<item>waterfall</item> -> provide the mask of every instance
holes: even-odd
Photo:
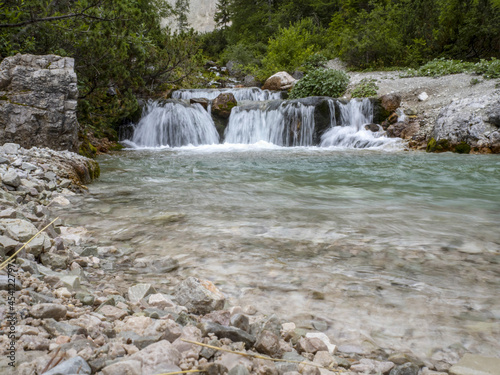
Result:
[[[188,145],[216,144],[219,143],[219,136],[217,132],[211,116],[200,104],[187,105],[183,103],[174,101],[167,101],[162,103],[154,102],[149,102],[144,111],[143,116],[135,128],[133,136],[131,141],[138,147],[156,147],[165,146],[176,147]]]
[[[273,102],[270,106],[261,106],[257,108],[253,106],[246,107],[240,106],[233,108],[225,134],[225,143],[253,144],[259,141],[264,141],[281,146],[309,146],[313,145],[314,122],[314,106],[307,106],[297,102],[281,102],[277,108]]]
[[[373,106],[370,100],[365,98],[361,100],[353,99],[346,104],[337,101],[340,112],[340,118],[338,124],[334,116],[332,120],[331,128],[324,133],[321,137],[320,147],[368,148],[399,144],[399,139],[389,138],[385,137],[382,132],[374,132],[365,129],[365,125],[373,123]]]
[[[255,87],[243,88],[219,89],[187,89],[177,90],[172,93],[172,99],[183,99],[188,100],[194,98],[205,98],[209,100],[213,100],[222,93],[232,93],[237,101],[262,101],[278,99],[282,99],[282,92],[275,92],[267,90],[262,90]]]

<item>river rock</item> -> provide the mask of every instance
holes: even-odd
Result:
[[[21,281],[17,278],[10,278],[10,283],[8,275],[0,275],[0,290],[21,290],[22,286]]]
[[[278,72],[273,75],[267,79],[261,89],[274,90],[287,90],[291,89],[297,80],[290,75],[286,72]]]
[[[43,304],[38,304],[31,307],[30,313],[33,317],[41,319],[52,318],[57,320],[65,317],[67,312],[66,306],[52,303],[41,303]]]
[[[246,315],[237,313],[232,316],[231,315],[230,322],[231,326],[241,329],[244,331],[249,332],[250,328],[249,318]]]
[[[453,365],[449,370],[449,373],[453,375],[496,375],[500,374],[500,358],[487,357],[478,355],[475,355],[467,353],[460,360],[457,364]]]
[[[50,318],[43,321],[43,326],[46,331],[53,336],[67,336],[71,337],[76,334],[87,334],[87,330],[79,326],[67,323],[63,321],[59,322],[55,320]]]
[[[235,366],[229,370],[228,375],[250,375],[250,374],[246,366],[242,365],[239,365]]]
[[[158,367],[168,365],[178,366],[181,359],[180,353],[175,349],[171,343],[165,340],[163,340],[148,346],[130,357],[131,360],[141,361],[143,374],[153,374]]]
[[[258,337],[256,342],[254,346],[256,350],[260,352],[268,355],[274,357],[279,356],[281,351],[280,346],[279,337],[270,331],[264,330]]]
[[[243,342],[248,349],[252,347],[256,341],[255,336],[251,335],[243,330],[233,327],[223,326],[219,324],[211,322],[206,322],[202,324],[202,331],[205,336],[211,333],[215,334],[219,338],[227,338],[235,342]]]
[[[297,347],[297,350],[302,353],[303,352],[310,353],[314,354],[319,351],[328,351],[328,348],[324,342],[318,338],[312,337],[304,337],[299,340]]]
[[[218,290],[212,282],[206,280],[202,280],[194,277],[190,277],[186,279],[178,286],[175,294],[178,304],[186,307],[189,312],[200,314],[207,314],[214,310],[219,310],[224,307],[225,299],[224,295]]]
[[[137,360],[122,360],[124,361],[117,362],[103,368],[102,371],[103,375],[142,375],[142,363]]]
[[[382,96],[377,99],[372,101],[374,105],[374,122],[381,123],[385,120],[399,108],[401,104],[401,95],[394,93],[390,93],[392,94],[387,94]]]
[[[87,375],[91,374],[91,369],[87,362],[80,356],[75,357],[70,359],[62,362],[52,369],[42,374],[46,375],[67,375],[72,374]]]
[[[161,309],[170,308],[174,307],[175,305],[167,295],[161,293],[157,293],[155,294],[151,294],[148,299],[148,304],[151,306],[156,307]]]
[[[2,151],[7,154],[17,154],[21,146],[19,144],[13,143],[5,143],[1,148]],[[2,74],[0,71],[0,75]]]
[[[371,359],[362,358],[364,359],[360,359],[359,363],[351,366],[350,370],[365,374],[383,374],[388,373],[396,365],[392,362],[387,361],[383,362]]]
[[[191,98],[190,101],[191,104],[196,104],[194,103],[200,104],[206,111],[208,108],[209,104],[210,104],[208,99],[204,98]]]
[[[15,142],[26,148],[37,146],[49,147],[56,150],[66,150],[77,151],[79,126],[76,116],[77,99],[78,95],[77,82],[73,58],[50,55],[41,56],[17,54],[6,58],[0,63],[0,88],[6,100],[0,100],[0,143]]]
[[[128,296],[129,300],[133,303],[139,302],[142,299],[148,296],[148,295],[156,293],[156,291],[151,284],[145,283],[141,283],[143,284],[137,284],[128,288]]]
[[[229,118],[232,108],[237,105],[237,101],[232,93],[222,93],[214,99],[212,103],[212,114],[225,119]]]
[[[21,180],[18,174],[13,170],[9,170],[4,174],[2,176],[2,182],[6,185],[7,185],[11,186],[15,188],[19,187],[21,184]]]
[[[114,306],[108,305],[103,305],[98,311],[98,312],[111,320],[120,320],[129,314],[127,312],[121,309]]]
[[[390,371],[390,375],[418,375],[419,369],[419,368],[416,364],[409,362],[395,367]],[[352,365],[351,368],[353,367]]]

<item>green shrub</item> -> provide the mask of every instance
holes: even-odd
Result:
[[[472,86],[478,84],[482,82],[480,79],[476,78],[472,78],[470,81],[470,85]]]
[[[307,58],[302,66],[303,70],[306,72],[308,72],[318,68],[324,68],[328,61],[328,60],[323,54],[319,53],[315,53]]]
[[[310,72],[303,78],[297,82],[291,91],[289,98],[292,99],[301,98],[311,96],[323,96],[338,97],[342,96],[345,92],[349,83],[349,76],[343,71],[320,68]]]
[[[267,53],[262,62],[264,70],[271,74],[281,71],[286,71],[291,72],[306,63],[320,48],[315,44],[317,37],[315,36],[316,28],[311,19],[304,19],[294,24],[292,24],[287,28],[280,28],[276,36],[270,39],[268,45]]]
[[[364,78],[354,87],[350,95],[354,98],[361,98],[372,97],[377,95],[378,86],[375,79],[370,79]]]
[[[500,60],[493,57],[490,61],[481,59],[480,62],[476,63],[475,66],[474,71],[476,74],[480,74],[484,76],[484,78],[491,79],[496,78],[500,78]]]
[[[436,59],[429,62],[417,69],[409,69],[401,74],[401,77],[407,77],[424,76],[437,77],[451,74],[464,73],[474,73],[482,76],[487,79],[500,78],[500,60],[495,58],[489,60],[481,60],[478,63],[464,62],[460,60],[447,60],[443,58]]]

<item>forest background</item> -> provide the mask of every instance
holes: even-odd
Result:
[[[378,70],[415,68],[415,74],[429,74],[450,73],[469,70],[492,77],[500,75],[500,0],[229,0],[218,0],[215,18],[218,27],[212,32],[201,34],[193,31],[186,22],[186,14],[189,10],[189,0],[177,0],[174,7],[162,0],[5,0],[0,2],[0,59],[17,53],[52,54],[74,57],[79,89],[78,118],[83,128],[101,137],[116,139],[117,126],[135,117],[140,110],[138,99],[161,97],[167,90],[182,87],[207,87],[214,79],[214,73],[206,68],[214,63],[221,65],[231,62],[233,71],[252,76],[261,81],[278,71],[313,73],[331,59],[339,58],[352,70]],[[175,16],[176,32],[165,26],[163,19]]]

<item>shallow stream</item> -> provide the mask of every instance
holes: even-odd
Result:
[[[181,267],[176,273],[183,278],[192,275],[212,280],[229,297],[232,304],[252,305],[262,312],[273,313],[307,327],[313,326],[323,330],[338,344],[355,343],[369,350],[376,348],[408,349],[420,356],[437,360],[468,351],[495,357],[500,351],[500,155],[427,154],[418,152],[332,149],[312,147],[281,148],[262,143],[257,145],[222,145],[127,151],[100,157],[102,177],[90,187],[90,194],[79,201],[64,216],[66,222],[89,228],[102,244],[131,249],[134,256],[167,255],[179,260]],[[161,282],[162,275],[141,274],[139,280]],[[127,272],[118,265],[108,272]]]

